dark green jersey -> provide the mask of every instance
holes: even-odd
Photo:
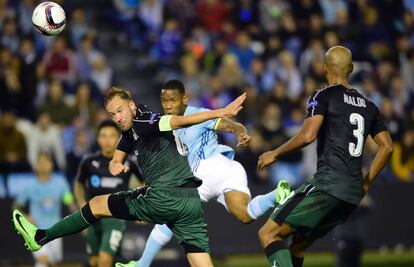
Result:
[[[140,177],[138,165],[128,159],[126,163],[130,169],[114,177],[109,171],[109,163],[111,159],[104,156],[99,152],[96,153],[89,154],[84,157],[79,165],[76,177],[76,180],[85,185],[86,195],[88,200],[95,196],[113,193],[129,189],[129,182],[132,174],[135,174],[138,178]]]
[[[141,168],[143,176],[146,186],[157,187],[180,187],[190,180],[195,179],[188,163],[187,157],[179,154],[172,131],[161,132],[159,126],[161,115],[151,112],[146,106],[138,105],[136,117],[133,120],[133,126],[127,131],[123,132],[120,140],[118,144],[117,149],[127,153],[134,153],[137,158],[138,164]]]
[[[357,205],[363,195],[362,184],[362,154],[365,141],[368,135],[374,136],[380,132],[387,130],[384,122],[377,107],[354,89],[348,89],[341,85],[335,84],[324,88],[315,92],[309,99],[306,118],[316,115],[322,115],[324,120],[317,137],[317,153],[318,157],[317,170],[311,181],[311,183],[326,192],[340,199]]]

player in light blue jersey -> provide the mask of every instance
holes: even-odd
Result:
[[[66,205],[73,211],[75,210],[74,199],[67,181],[61,177],[57,177],[52,174],[53,167],[53,163],[50,155],[45,153],[39,153],[35,167],[36,175],[36,179],[29,182],[26,189],[19,193],[14,203],[14,207],[19,209],[28,203],[30,220],[42,228],[47,228],[57,222],[61,219],[61,211],[62,203]],[[39,251],[32,252],[36,262],[34,267],[46,267],[50,264],[55,264],[63,259],[62,242],[62,238],[51,242],[42,247]]]
[[[264,195],[259,195],[252,199],[248,186],[246,173],[242,165],[234,159],[234,150],[230,147],[218,143],[216,131],[234,132],[238,140],[238,146],[247,146],[251,138],[243,125],[226,118],[207,121],[187,128],[178,129],[173,131],[179,154],[187,156],[191,167],[196,177],[200,178],[203,182],[198,189],[200,197],[203,202],[214,200],[224,205],[230,214],[243,223],[249,223],[257,219],[290,195],[290,185],[285,181],[281,181],[276,189]],[[170,80],[162,87],[161,96],[161,103],[164,113],[170,115],[189,115],[205,111],[206,109],[187,105],[187,99],[183,83],[177,80]],[[173,237],[172,231],[165,225],[156,225],[149,236],[143,255],[139,261],[131,261],[127,264],[117,263],[116,267],[149,267],[158,251]]]

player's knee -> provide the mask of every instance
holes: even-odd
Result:
[[[93,215],[97,218],[108,215],[106,211],[108,210],[107,205],[108,205],[107,202],[108,197],[105,195],[99,195],[101,196],[96,196],[92,198],[89,202],[90,208]]]
[[[106,252],[101,252],[99,253],[98,262],[98,267],[111,267],[113,262],[113,259],[111,255]]]
[[[47,255],[40,255],[36,260],[37,263],[41,265],[47,266],[49,264],[49,260]]]
[[[242,223],[244,224],[248,224],[252,222],[254,220],[248,215],[247,210],[245,213],[241,213],[236,215],[235,217]]]
[[[279,236],[279,232],[277,229],[273,229],[272,231],[269,230],[264,227],[263,227],[259,230],[258,234],[259,240],[263,248],[267,247],[269,244],[275,241],[281,240],[283,239]]]
[[[89,258],[89,266],[92,267],[97,267],[97,256],[93,256]]]

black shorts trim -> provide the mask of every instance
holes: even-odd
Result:
[[[193,245],[189,244],[185,242],[182,242],[180,243],[183,248],[185,252],[185,254],[192,253],[207,253],[206,251],[200,248]]]
[[[277,215],[273,220],[278,224],[281,225],[285,220],[288,215],[295,209],[314,187],[313,185],[309,184],[309,186],[307,186],[303,192],[297,192],[289,202],[289,199],[285,206],[281,208],[281,209]]]
[[[139,218],[134,215],[130,214],[128,205],[127,205],[125,200],[132,197],[133,195],[133,191],[131,190],[129,191],[123,191],[116,193],[110,194],[108,198],[108,207],[113,217],[116,218],[126,220],[140,220]]]

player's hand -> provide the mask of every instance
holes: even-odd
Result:
[[[120,162],[113,161],[111,160],[109,164],[109,170],[111,174],[115,176],[123,172],[127,172],[129,169],[129,167]]]
[[[220,117],[233,117],[237,115],[240,110],[242,110],[243,106],[242,105],[246,98],[246,93],[244,93],[241,95],[232,102],[225,107],[226,108],[221,109],[221,113]]]
[[[237,143],[238,148],[239,146],[243,147],[247,146],[252,138],[247,132],[240,132],[242,133],[237,133],[238,145]]]
[[[270,151],[263,153],[259,158],[257,166],[257,170],[261,171],[262,170],[267,166],[276,161],[277,159],[277,157],[275,151]]]

